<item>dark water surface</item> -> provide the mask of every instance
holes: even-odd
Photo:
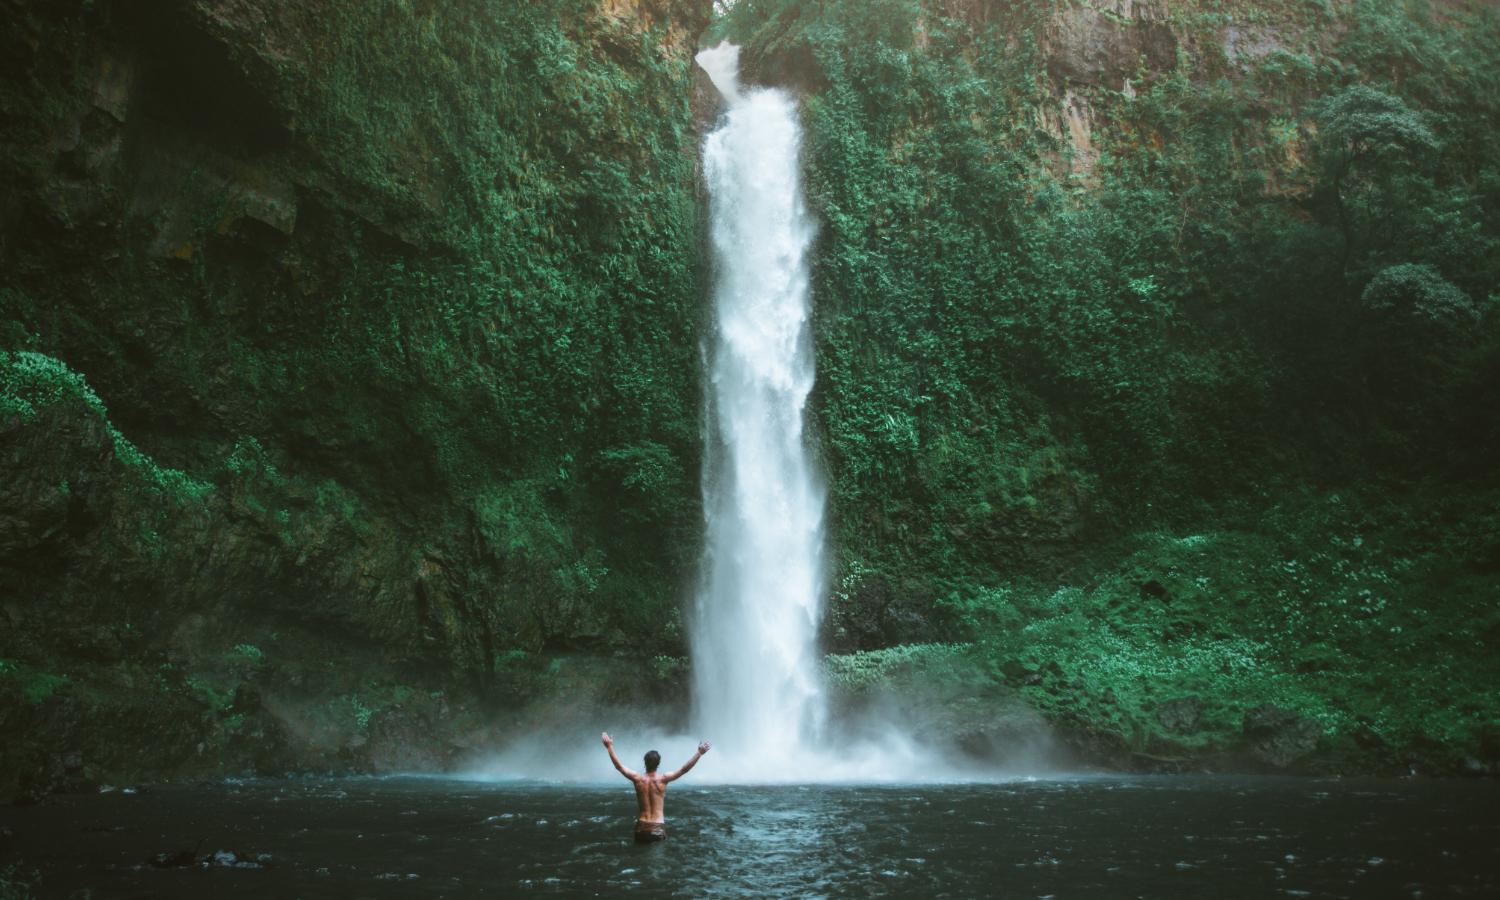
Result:
[[[591,786],[486,783],[412,778],[246,781],[55,797],[36,807],[0,807],[0,823],[12,831],[0,863],[41,874],[32,894],[47,897],[467,897],[543,893],[609,895],[628,892],[708,896],[1290,897],[1500,897],[1500,786],[1485,782],[1312,780],[1211,777],[1094,777],[980,785],[741,787],[680,783],[668,793],[669,841],[652,847],[632,845],[633,798],[627,784]],[[154,868],[148,863],[156,854],[191,850],[198,861],[222,849],[250,860],[267,853],[267,868]]]

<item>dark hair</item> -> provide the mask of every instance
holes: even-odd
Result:
[[[646,769],[648,773],[655,772],[659,766],[660,758],[660,754],[655,750],[651,750],[646,753],[644,758]]]

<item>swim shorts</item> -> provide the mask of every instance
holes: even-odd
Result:
[[[636,843],[651,843],[666,840],[666,832],[664,823],[638,821],[635,826],[634,837]]]

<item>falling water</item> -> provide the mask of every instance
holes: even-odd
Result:
[[[697,57],[727,101],[727,113],[705,142],[703,157],[710,198],[711,230],[717,276],[714,299],[715,333],[709,363],[709,437],[705,484],[707,540],[704,580],[694,624],[695,725],[733,756],[740,774],[756,777],[753,752],[771,745],[778,760],[814,745],[822,725],[824,708],[816,651],[824,570],[822,554],[825,490],[809,455],[804,430],[806,402],[815,378],[809,331],[810,296],[807,256],[815,230],[799,189],[799,129],[796,103],[784,90],[739,88],[736,76],[738,49],[726,43]]]

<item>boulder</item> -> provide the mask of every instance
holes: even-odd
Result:
[[[259,853],[252,856],[232,850],[221,850],[209,854],[199,861],[198,865],[203,869],[217,868],[240,869],[265,869],[271,867],[272,857],[266,853]]]

